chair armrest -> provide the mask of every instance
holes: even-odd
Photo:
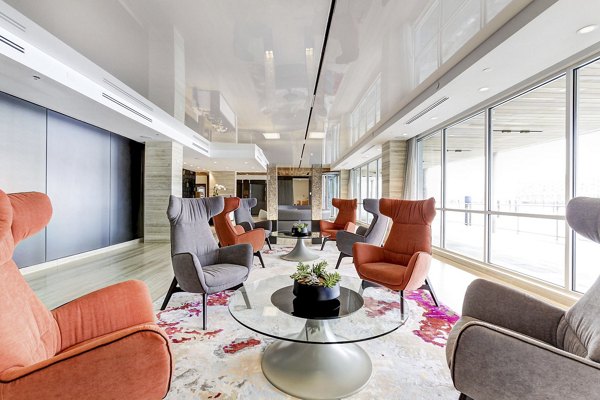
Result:
[[[61,334],[61,351],[78,343],[135,325],[153,323],[155,319],[150,294],[146,285],[142,281],[132,280],[113,285],[88,294],[54,309],[52,313],[59,327]]]
[[[364,243],[353,243],[353,253],[354,263],[357,268],[361,265],[366,263],[379,262],[384,260],[384,250],[382,247]]]
[[[564,315],[564,310],[539,300],[529,295],[505,286],[481,279],[477,279],[469,285],[466,292],[463,307],[462,314],[473,318],[536,338],[552,345],[557,345],[557,335],[559,322]]]
[[[543,342],[497,326],[480,321],[472,321],[465,325],[458,336],[454,350],[451,372],[455,387],[461,392],[474,399],[488,399],[503,400],[523,398],[556,400],[563,399],[585,399],[596,398],[600,389],[600,365],[592,361],[574,355]]]
[[[402,284],[404,286],[404,290],[417,290],[425,283],[430,267],[432,256],[427,252],[420,251],[413,254],[407,266],[406,272],[404,274],[404,280]]]
[[[339,251],[349,256],[353,256],[353,243],[361,243],[365,241],[365,237],[352,232],[344,231],[339,231],[336,235],[336,244]]]
[[[320,231],[337,229],[336,228],[336,225],[332,222],[331,221],[321,220],[320,222],[319,220],[320,227]]]
[[[355,233],[361,236],[365,236],[365,235],[367,232],[368,228],[363,226],[357,226]]]
[[[244,230],[245,231],[249,231],[253,229],[249,222],[245,221],[243,221],[239,223],[238,226],[241,226]]]
[[[236,233],[236,234],[240,235],[246,232],[246,230],[244,226],[240,225],[234,225],[233,228]]]
[[[247,243],[242,243],[234,245],[223,247],[218,249],[218,255],[217,259],[219,264],[231,264],[245,266],[250,269],[252,267],[253,259],[253,253],[252,246]]]
[[[7,398],[23,399],[46,398],[90,398],[94,393],[106,398],[138,398],[159,399],[164,397],[169,389],[173,364],[168,341],[161,329],[153,324],[135,326],[92,339],[45,360],[26,367],[9,369],[0,375],[0,392]]]
[[[203,270],[199,260],[195,254],[191,253],[178,253],[171,256],[174,274],[180,288],[187,292],[196,293],[206,293],[208,288],[205,282]]]
[[[259,251],[264,245],[265,237],[264,229],[260,228],[257,228],[252,230],[239,235],[238,235],[237,239],[237,243],[248,243],[252,245],[253,252]]]
[[[268,220],[264,220],[266,221],[258,221],[254,222],[255,228],[262,228],[268,231],[272,231],[272,221]]]

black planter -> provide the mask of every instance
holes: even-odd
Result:
[[[296,236],[308,236],[309,234],[308,227],[305,227],[301,229],[295,228],[297,227],[292,227],[291,231],[291,235]]]
[[[301,284],[294,280],[293,294],[299,299],[311,302],[320,301],[326,301],[335,299],[340,296],[340,287],[338,282],[334,287],[330,288],[321,286],[309,285]]]

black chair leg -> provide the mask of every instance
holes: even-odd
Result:
[[[257,252],[253,254],[258,257],[262,266],[262,268],[265,268],[265,265],[263,260],[262,255],[260,251],[257,251]]]
[[[439,303],[437,297],[431,284],[430,283],[428,278],[426,278],[425,283],[421,288],[422,289],[428,290],[430,293],[434,303],[436,307],[439,307]]]
[[[343,258],[347,256],[343,253],[340,253],[335,269],[338,269]]]
[[[160,309],[161,310],[165,310],[168,304],[173,293],[181,291],[182,290],[178,290],[177,285],[178,283],[175,277],[173,280],[169,288],[162,305]]]
[[[207,322],[207,306],[208,294],[204,294],[206,293],[202,294],[203,306],[203,324],[202,329],[205,330],[206,330]]]
[[[458,400],[474,400],[463,393],[460,393],[459,398]]]
[[[328,239],[326,236],[323,240],[321,248],[321,252],[323,250],[324,246],[328,240]]]
[[[267,243],[269,250],[272,250],[270,239],[268,236],[266,239],[265,237],[265,242]]]
[[[402,290],[400,290],[400,305],[401,315],[401,319],[404,319],[405,315],[405,304],[404,291]]]

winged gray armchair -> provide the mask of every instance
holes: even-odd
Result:
[[[492,399],[497,400],[520,399],[544,399],[554,400],[599,398],[600,388],[600,278],[569,310],[565,311],[517,291],[485,280],[476,280],[468,287],[463,307],[463,315],[451,332],[447,347],[447,358],[455,387],[461,392],[460,399]],[[600,244],[600,199],[578,197],[568,203],[566,213],[567,221],[574,231]]]
[[[253,252],[251,244],[240,244],[219,248],[208,223],[210,218],[220,213],[224,208],[224,197],[194,198],[182,198],[170,196],[167,214],[171,227],[171,256],[175,276],[160,310],[165,309],[173,293],[183,291],[202,294],[203,302],[203,329],[206,329],[207,319],[207,301],[208,295],[241,285],[248,277],[253,262]]]
[[[272,231],[272,223],[270,220],[262,221],[254,221],[251,214],[251,209],[257,205],[257,198],[242,198],[240,202],[240,207],[234,211],[234,218],[237,225],[241,225],[246,232],[258,228],[263,228],[265,232],[265,240],[270,250],[272,250],[270,240],[269,238]]]
[[[381,246],[383,242],[389,221],[388,217],[380,213],[379,208],[379,199],[363,199],[363,208],[374,217],[369,227],[358,226],[355,233],[343,230],[338,232],[336,236],[336,244],[340,254],[335,268],[338,269],[341,262],[344,257],[353,257],[352,248],[354,243],[369,243],[377,246]]]

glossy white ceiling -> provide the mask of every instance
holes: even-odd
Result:
[[[305,143],[303,165],[329,163],[336,159],[324,158],[323,140],[304,138],[330,6],[330,2],[321,0],[113,0],[6,0],[7,3],[173,116],[214,141],[235,141],[259,144],[270,162],[282,165],[297,165]],[[372,130],[398,111],[427,86],[528,4],[529,0],[454,0],[434,1],[412,0],[337,0],[309,131],[322,132],[338,125],[339,135],[338,157],[351,147],[351,114],[361,103],[372,84],[379,80],[379,123],[368,128]],[[195,89],[219,91],[237,117],[237,135],[231,130],[221,136],[206,122],[198,124],[198,105],[194,95]],[[263,132],[279,132],[280,140],[264,140]]]

